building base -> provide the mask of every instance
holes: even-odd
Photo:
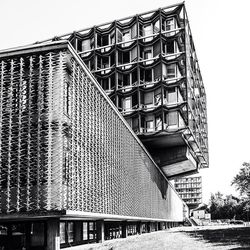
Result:
[[[13,219],[0,219],[0,249],[9,250],[56,250],[73,246],[91,243],[99,243],[105,240],[120,238],[125,238],[129,236],[152,232],[160,230],[164,230],[178,225],[182,222],[158,221],[140,221],[128,220],[112,221],[104,219],[102,220],[93,220],[93,218],[68,218],[61,216],[49,218],[33,217],[29,219],[22,219],[21,217]]]

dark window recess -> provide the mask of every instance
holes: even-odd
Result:
[[[155,57],[160,54],[161,50],[160,42],[159,42],[153,45],[153,57]]]
[[[170,54],[175,53],[174,44],[174,40],[170,41],[172,40],[168,41],[167,41],[166,45],[167,49],[167,54]]]
[[[108,68],[109,66],[109,57],[103,57],[102,60],[102,68]]]
[[[132,74],[132,83],[136,83],[138,78],[138,76],[137,69],[133,71]]]
[[[102,46],[105,46],[109,44],[109,35],[103,35],[102,40]]]
[[[138,97],[137,93],[133,95],[132,96],[132,107],[136,107],[134,106],[138,105]]]
[[[140,96],[140,104],[145,104],[144,101],[144,93],[143,92],[139,92]]]
[[[129,86],[130,84],[130,75],[128,74],[124,74],[123,77],[123,86]]]
[[[146,70],[145,71],[145,81],[148,82],[152,82],[152,70],[150,69]]]
[[[113,53],[113,55],[112,53],[110,57],[111,59],[111,64],[110,62],[111,65],[109,66],[113,66],[115,63],[115,53]]]
[[[111,80],[111,89],[114,89],[115,87],[115,74],[111,75],[110,82]]]
[[[122,99],[119,95],[118,98],[118,108],[122,108]]]
[[[100,69],[101,69],[103,65],[102,66],[102,61],[100,56],[97,56],[97,68]]]
[[[115,105],[116,105],[116,101],[115,97],[110,98],[111,100],[114,104]]]
[[[136,116],[135,118],[132,118],[132,128],[134,131],[138,129],[139,127],[139,120]]]
[[[143,51],[143,46],[139,46],[139,56],[141,60],[143,57],[143,53],[144,49]]]
[[[91,71],[95,70],[95,61],[93,57],[91,60],[90,58],[89,66],[90,64],[90,69]]]
[[[141,122],[140,127],[143,127],[144,129],[145,123],[146,122],[144,117],[142,115],[141,117]]]
[[[80,52],[82,51],[82,42],[78,39],[76,39],[77,47],[77,51]]]
[[[30,243],[31,247],[36,247],[36,249],[39,249],[37,248],[45,245],[45,224],[43,223],[36,222],[31,224],[31,232]]]
[[[109,90],[109,79],[108,78],[104,78],[103,80],[102,78],[102,86],[104,90]]]
[[[122,53],[121,51],[118,51],[118,64],[122,64],[123,63],[123,59],[121,58],[123,58]]]
[[[118,84],[119,86],[123,86],[123,78],[122,74],[118,73]]]
[[[102,39],[100,34],[97,34],[97,47],[101,47],[102,45]]]
[[[0,224],[0,249],[18,250],[19,249],[29,249],[42,250],[46,248],[46,244],[45,223],[43,222],[27,222],[23,223],[16,223]]]
[[[143,26],[140,22],[139,25],[139,36],[143,36]]]
[[[159,80],[159,79],[161,76],[162,70],[161,69],[161,65],[160,64],[158,65],[154,68],[154,79],[155,81]]]
[[[130,63],[130,52],[129,51],[127,52],[123,52],[123,64]]]

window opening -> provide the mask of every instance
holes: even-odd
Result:
[[[175,112],[170,112],[168,115],[168,125],[171,126],[178,125],[178,115],[177,111],[173,111]]]
[[[123,106],[124,110],[128,110],[131,109],[131,97],[126,97],[128,98],[125,98],[123,102]]]
[[[146,128],[147,132],[149,132],[153,131],[153,120],[149,120],[147,121],[146,122]]]

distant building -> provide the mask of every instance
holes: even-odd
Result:
[[[200,204],[199,207],[196,208],[192,210],[192,215],[194,219],[205,220],[211,220],[211,215],[208,211],[208,206],[205,204]]]
[[[191,209],[196,207],[202,203],[202,177],[200,176],[196,177],[191,177],[179,178],[175,179],[175,188],[183,200],[183,202],[184,200],[190,209]]]

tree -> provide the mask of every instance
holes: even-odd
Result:
[[[245,195],[249,197],[247,198],[250,199],[250,163],[245,162],[241,165],[243,166],[240,170],[239,172],[234,178],[231,184],[231,185],[235,185],[236,189],[237,190],[239,191],[241,195]]]
[[[236,189],[237,190],[238,190],[243,197],[243,199],[240,205],[239,204],[239,209],[241,212],[242,216],[244,219],[249,221],[250,207],[250,163],[244,162],[242,165],[242,167],[239,172],[234,178],[232,182],[232,185],[235,185]],[[244,197],[245,195],[245,199]]]
[[[239,219],[243,219],[243,217],[247,217],[245,215],[244,208],[244,204],[240,204],[243,202],[240,199],[232,195],[228,195],[224,197],[222,193],[218,192],[214,194],[211,194],[209,210],[212,219],[232,219],[234,218]]]
[[[222,213],[222,209],[224,205],[223,194],[222,194],[219,192],[218,192],[214,194],[211,194],[210,201],[209,211],[211,214],[212,219],[220,219],[224,218],[224,215]]]

